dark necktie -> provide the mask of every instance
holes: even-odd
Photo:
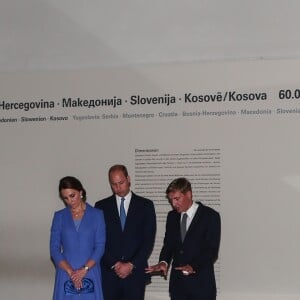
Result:
[[[187,213],[184,213],[182,217],[180,226],[181,232],[181,239],[183,243],[187,230],[187,217],[188,217]]]
[[[125,198],[121,198],[120,211],[120,218],[122,229],[123,231],[124,229],[126,218],[126,214],[124,204]]]

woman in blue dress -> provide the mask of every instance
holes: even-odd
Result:
[[[102,211],[94,208],[86,202],[86,192],[79,180],[74,177],[68,176],[61,179],[59,185],[59,194],[66,205],[66,208],[55,212],[52,223],[50,241],[50,253],[56,269],[55,282],[53,296],[53,300],[61,300],[66,299],[71,300],[75,299],[86,300],[103,300],[100,265],[99,263],[104,251],[105,245],[105,225]]]

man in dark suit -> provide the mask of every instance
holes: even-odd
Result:
[[[216,287],[214,271],[214,263],[217,259],[220,241],[221,224],[219,214],[213,209],[192,200],[192,190],[190,182],[185,178],[178,178],[170,183],[166,191],[167,196],[174,210],[169,212],[167,217],[165,237],[158,264],[147,268],[145,273],[162,272],[166,277],[168,268],[172,260],[172,265],[169,286],[169,292],[172,300],[216,300]]]
[[[101,261],[101,268],[102,272],[104,296],[105,300],[144,300],[145,286],[149,281],[149,275],[145,273],[145,269],[148,265],[147,261],[152,251],[155,239],[156,229],[156,217],[153,202],[148,199],[139,196],[133,193],[130,189],[130,178],[127,169],[124,165],[113,165],[109,171],[109,182],[114,195],[99,201],[94,205],[103,211],[106,225],[106,243],[105,252]]]

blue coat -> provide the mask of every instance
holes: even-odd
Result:
[[[78,295],[75,296],[65,295],[64,288],[64,283],[70,279],[67,273],[59,267],[59,261],[66,260],[74,270],[83,267],[88,260],[91,259],[95,261],[96,265],[88,271],[86,277],[92,280],[94,284],[94,293],[80,295],[80,299],[103,300],[101,278],[101,273],[99,265],[105,246],[105,225],[102,211],[95,209],[88,204],[87,203],[85,213],[81,221],[80,227],[77,232],[70,210],[67,207],[59,211],[55,212],[52,223],[50,241],[50,253],[56,268],[55,285],[54,287],[53,300],[72,299],[78,299]]]

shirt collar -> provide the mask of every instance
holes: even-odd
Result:
[[[192,218],[195,214],[198,208],[198,206],[193,200],[192,206],[186,211],[181,213],[182,216],[185,212],[188,216],[188,218]]]
[[[132,196],[132,192],[130,190],[129,192],[125,197],[121,197],[117,195],[116,196],[117,201],[120,202],[121,202],[121,199],[124,198],[125,198],[125,202],[126,200],[130,200]]]

